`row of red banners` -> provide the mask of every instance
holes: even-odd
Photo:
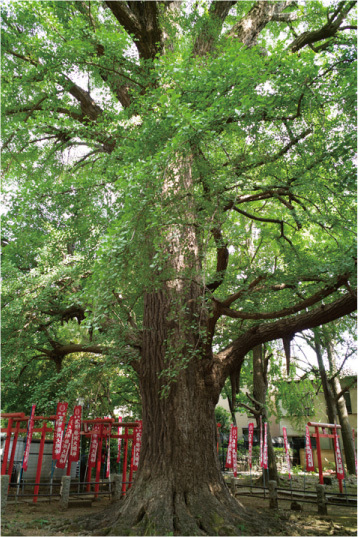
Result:
[[[231,425],[227,456],[225,468],[233,468],[235,477],[237,474],[237,427]],[[268,454],[267,431],[267,423],[262,424],[262,420],[260,416],[260,467],[264,469],[268,469]],[[339,439],[336,428],[334,431],[334,444],[336,463],[336,471],[338,479],[344,479],[344,470],[342,457],[339,443]],[[306,472],[315,471],[313,457],[310,434],[308,425],[307,424],[305,441],[306,449]],[[250,469],[252,468],[252,456],[254,429],[254,423],[249,423],[248,428],[248,461]],[[283,426],[283,435],[286,460],[289,478],[291,478],[291,468],[287,435],[287,429]],[[357,459],[355,454],[356,467],[357,469]],[[353,431],[353,440],[354,438],[354,429]]]
[[[344,479],[344,469],[341,451],[339,441],[339,439],[336,428],[334,428],[334,446],[336,465],[336,474],[338,479]],[[310,434],[308,425],[306,425],[305,447],[306,455],[306,472],[314,472],[315,470],[313,456],[313,452],[311,442]]]
[[[64,469],[67,463],[79,461],[80,451],[81,426],[82,408],[80,405],[74,407],[73,415],[69,419],[66,431],[65,430],[66,416],[68,408],[68,402],[59,402],[57,405],[53,444],[52,459],[56,461],[56,467]],[[100,434],[104,432],[110,437],[110,426],[102,425],[94,423],[93,432],[91,435],[88,464],[89,468],[97,466],[96,465]],[[36,405],[33,405],[31,411],[29,422],[23,462],[23,471],[27,471],[30,449],[34,426],[34,421]],[[134,429],[133,450],[133,471],[138,470],[142,433],[142,421],[140,425]],[[107,437],[106,442],[107,452],[106,477],[109,477],[110,469],[110,443]],[[121,442],[121,438],[118,438],[118,443],[117,464],[120,460]],[[118,417],[118,423],[122,422],[122,417]],[[119,425],[118,430],[120,436],[121,428]]]

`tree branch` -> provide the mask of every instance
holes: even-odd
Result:
[[[254,347],[262,343],[274,340],[328,323],[356,311],[357,306],[356,299],[348,293],[327,305],[321,305],[309,311],[270,323],[262,323],[258,326],[254,326],[239,337],[229,346],[215,356],[213,364],[213,373],[221,378],[222,383],[244,358],[247,353]]]
[[[209,10],[208,17],[203,24],[199,35],[196,40],[193,49],[193,54],[196,56],[202,56],[210,52],[216,37],[219,35],[224,21],[230,10],[237,2],[236,0],[225,1],[213,1],[210,6]],[[203,23],[202,19],[200,23]]]
[[[327,42],[319,47],[315,49],[312,44],[335,36],[340,29],[340,25],[351,9],[356,5],[355,1],[344,2],[344,1],[339,3],[338,7],[331,17],[328,18],[328,22],[320,29],[311,32],[307,31],[298,36],[288,47],[292,52],[296,52],[308,45],[312,47],[317,52],[328,46],[331,41]]]
[[[239,402],[238,405],[240,407],[242,407],[249,411],[249,413],[255,416],[259,416],[260,415],[260,411],[258,411],[246,404],[245,403]]]
[[[283,309],[275,312],[265,312],[257,313],[245,312],[233,310],[225,306],[225,302],[216,301],[219,314],[233,318],[240,319],[247,319],[258,320],[279,318],[294,314],[314,305],[321,300],[329,296],[335,292],[345,284],[346,276],[343,276],[338,279],[336,283],[321,290],[295,305]]]
[[[126,2],[119,0],[111,0],[105,2],[117,20],[123,27],[129,35],[134,34],[134,42],[138,50],[140,58],[145,59],[154,59],[156,55],[162,51],[163,41],[162,31],[159,24],[158,17],[158,2],[139,1],[130,1]]]
[[[295,138],[291,140],[288,144],[279,151],[270,157],[264,158],[257,162],[250,165],[245,166],[241,166],[238,164],[235,168],[242,172],[250,169],[254,169],[268,163],[274,162],[284,155],[293,147],[300,141],[313,132],[311,128],[308,128]]]
[[[273,17],[278,15],[292,2],[290,1],[268,2],[265,0],[261,1],[257,1],[246,16],[245,16],[231,28],[227,34],[228,37],[235,37],[245,45],[251,47],[256,44],[257,39],[260,33],[267,24],[271,21]]]
[[[260,275],[249,284],[248,289],[242,289],[239,291],[231,295],[226,299],[219,304],[227,307],[229,306],[239,298],[249,291],[256,287],[260,282],[266,278],[266,276],[262,275]]]
[[[357,378],[354,378],[347,386],[342,389],[340,393],[336,395],[335,399],[336,403],[344,394],[345,393],[349,391],[353,386],[357,384]],[[331,378],[330,380],[332,380]]]
[[[215,280],[211,283],[206,286],[212,292],[218,288],[223,282],[228,264],[229,256],[229,252],[226,244],[223,239],[221,229],[216,228],[211,231],[217,247],[217,260]]]

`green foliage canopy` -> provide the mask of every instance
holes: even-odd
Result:
[[[17,387],[41,382],[50,401],[64,392],[53,387],[56,374],[71,378],[71,368],[91,377],[90,352],[112,380],[121,367],[127,368],[138,353],[143,317],[143,295],[175,277],[165,245],[173,230],[194,224],[200,239],[200,268],[195,276],[206,289],[204,305],[213,311],[220,306],[220,316],[211,343],[218,353],[258,324],[303,313],[323,302],[329,304],[354,287],[355,191],[355,64],[354,19],[349,2],[325,6],[318,1],[288,7],[282,18],[272,18],[250,46],[231,36],[236,23],[248,14],[254,2],[233,2],[220,34],[212,14],[217,3],[192,5],[155,2],[163,45],[154,44],[149,53],[134,30],[119,20],[109,2],[11,2],[2,7],[3,125],[6,213],[3,223],[4,262],[3,335],[5,346],[3,379],[6,385],[16,379]],[[305,45],[294,53],[297,34],[319,30],[329,16],[333,20],[345,9],[345,29],[311,47]],[[175,183],[175,166],[184,160],[192,162],[193,189],[185,191],[167,186]],[[8,408],[15,409],[18,393],[27,405],[36,392],[7,386]],[[207,43],[214,42],[209,54],[197,53],[203,32]],[[185,268],[179,277],[193,279],[193,273]]]

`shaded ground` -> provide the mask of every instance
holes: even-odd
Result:
[[[279,501],[279,511],[274,511],[269,509],[268,499],[258,498],[254,496],[239,496],[240,502],[252,512],[253,527],[249,528],[242,527],[242,535],[304,536],[357,535],[357,511],[355,507],[332,506],[328,504],[328,516],[318,516],[316,504],[301,503],[302,511],[291,511],[291,499]],[[12,503],[8,504],[5,514],[2,518],[2,536],[81,536],[90,535],[82,526],[83,520],[94,514],[99,514],[105,509],[111,508],[110,500],[105,497],[93,503],[91,507],[71,507],[65,512],[60,511],[58,501],[54,500],[50,503],[38,500],[38,504],[33,504],[31,500],[16,504]],[[306,475],[305,485],[307,490],[314,488],[317,478],[308,479]],[[347,486],[347,493],[356,493],[356,481],[352,480]],[[293,484],[293,488],[300,488],[303,483],[299,475]],[[338,491],[337,483],[333,482],[331,491]],[[247,477],[242,479],[242,484],[247,484],[251,481]]]

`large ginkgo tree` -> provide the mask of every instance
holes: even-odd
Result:
[[[355,124],[355,2],[232,1],[192,2],[166,1],[9,1],[2,8],[3,99],[3,164],[6,207],[3,226],[4,262],[4,367],[22,379],[16,368],[51,367],[58,375],[65,362],[78,354],[98,357],[98,376],[117,360],[118,367],[133,367],[139,380],[143,411],[143,436],[140,467],[129,495],[100,522],[110,534],[204,535],[237,534],[253,522],[229,493],[221,475],[216,450],[214,409],[226,379],[231,376],[234,388],[246,353],[261,344],[282,337],[289,357],[289,341],[297,331],[315,327],[351,313],[356,307],[354,276]]]

